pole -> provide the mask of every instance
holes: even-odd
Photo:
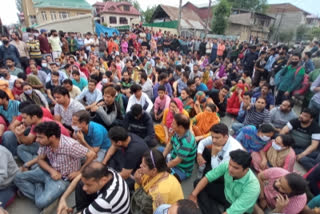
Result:
[[[210,15],[211,5],[212,1],[210,0],[209,1],[208,12],[208,16],[206,22],[205,37],[205,39],[208,33],[208,28]]]
[[[178,34],[180,37],[181,33],[181,21],[182,7],[182,0],[179,0],[179,10],[178,25]]]

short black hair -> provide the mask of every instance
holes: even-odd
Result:
[[[139,104],[134,104],[134,106],[133,104],[131,108],[130,111],[131,109],[131,114],[135,117],[141,115],[143,110],[141,105]]]
[[[282,102],[286,101],[290,103],[290,107],[293,108],[295,104],[293,100],[291,99],[284,99]]]
[[[188,79],[187,82],[187,86],[190,87],[191,85],[195,84],[195,80],[193,79]]]
[[[178,113],[180,114],[175,114],[174,117],[175,122],[176,120],[177,126],[181,126],[185,129],[188,130],[190,126],[190,119],[186,116],[184,114]]]
[[[300,60],[301,58],[301,54],[297,52],[295,52],[291,55],[293,56],[297,56]]]
[[[24,101],[19,104],[19,108],[18,109],[20,113],[21,111],[21,110],[29,105],[33,104],[35,104],[30,101]]]
[[[217,106],[213,103],[209,103],[205,106],[210,108],[212,112],[216,112],[217,110]]]
[[[295,141],[293,137],[291,135],[287,134],[285,135],[279,135],[279,138],[280,136],[282,140],[282,144],[287,147],[291,147],[295,145]]]
[[[243,150],[239,149],[230,152],[230,156],[231,160],[242,166],[244,170],[250,167],[252,159],[251,154]]]
[[[194,202],[188,199],[182,199],[178,201],[177,202],[178,207],[177,212],[177,214],[201,214],[201,212],[200,210]]]
[[[210,131],[215,133],[218,134],[223,134],[221,135],[225,136],[229,134],[229,131],[228,126],[223,123],[219,123],[214,125],[213,125],[210,130]]]
[[[89,124],[90,120],[90,113],[88,111],[84,110],[79,110],[81,111],[75,112],[72,116],[79,118],[78,119],[79,123],[86,122],[84,123]]]
[[[160,151],[158,149],[154,148],[154,149],[147,151],[144,153],[143,157],[149,169],[153,169],[156,168],[158,172],[162,172],[169,171],[166,161],[164,157]]]
[[[43,134],[49,138],[49,137],[54,136],[58,138],[60,138],[61,134],[61,130],[59,125],[55,122],[53,121],[49,121],[51,122],[43,122],[39,124],[35,127],[34,131],[39,134]]]
[[[308,184],[308,182],[300,175],[296,173],[288,173],[290,174],[286,174],[285,177],[287,181],[289,186],[292,191],[290,194],[290,196],[294,196],[299,195],[306,193],[307,188]]]
[[[141,91],[142,89],[142,87],[141,86],[137,84],[133,84],[130,88],[131,93],[133,93],[133,94],[137,92],[137,91]]]
[[[63,82],[63,84],[68,84],[72,86],[73,86],[72,80],[70,79],[65,79]]]
[[[305,55],[309,57],[307,58],[311,58],[312,54],[309,50],[308,52],[305,52]]]
[[[167,73],[164,72],[160,74],[159,77],[158,81],[161,81],[167,78],[168,78],[168,77]]]
[[[0,99],[4,99],[9,100],[9,98],[8,94],[4,91],[0,89]]]
[[[147,80],[148,78],[146,73],[145,72],[141,72],[140,77],[141,75],[141,79]]]
[[[120,141],[124,141],[127,140],[128,136],[129,136],[127,130],[122,127],[118,126],[115,126],[113,127],[109,130],[108,135],[111,140],[116,142]]]
[[[42,118],[43,116],[43,112],[40,106],[36,104],[33,104],[29,105],[23,108],[20,112],[25,114],[31,117],[33,116],[37,116],[38,118]]]
[[[63,96],[64,96],[68,95],[66,96],[70,97],[69,92],[67,89],[62,86],[56,86],[58,87],[54,88],[53,92],[53,96],[55,94],[59,94]]]
[[[315,114],[314,110],[313,110],[309,108],[304,108],[301,113],[305,113],[309,114],[311,118],[315,118]]]
[[[54,76],[58,76],[59,77],[60,76],[59,72],[56,72],[54,71],[50,73],[52,74],[50,75]]]
[[[275,131],[274,127],[270,124],[266,123],[262,124],[259,126],[259,127],[258,131],[264,133],[268,133],[275,132]]]
[[[251,98],[252,97],[252,93],[250,91],[246,91],[243,95],[244,96],[249,96]]]
[[[158,91],[162,91],[166,92],[166,89],[164,85],[159,85],[157,92]]]
[[[90,179],[93,178],[94,180],[98,180],[102,178],[103,177],[110,175],[112,172],[108,170],[108,167],[100,162],[96,161],[93,161],[86,166],[85,166],[81,174],[82,174],[82,177],[86,179]]]
[[[77,70],[73,70],[72,73],[72,75],[76,75],[80,76],[80,72]]]

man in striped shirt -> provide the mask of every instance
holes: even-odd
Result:
[[[174,116],[174,120],[172,124],[172,127],[175,133],[172,137],[170,143],[166,147],[163,152],[164,157],[171,160],[167,164],[170,169],[178,176],[181,181],[191,176],[196,157],[197,146],[194,135],[189,131],[190,123],[190,119],[186,116],[182,114],[177,114]],[[169,154],[170,158],[167,157]]]
[[[106,214],[125,214],[129,213],[130,207],[130,194],[129,189],[126,183],[120,175],[116,172],[112,170],[107,168],[106,166],[99,162],[94,161],[85,167],[81,175],[77,176],[73,181],[65,192],[60,199],[59,205],[57,211],[58,214],[68,213],[73,210],[67,206],[66,200],[71,193],[75,190],[76,197],[76,205],[77,211],[86,214],[90,214],[92,213],[97,214],[101,213]]]

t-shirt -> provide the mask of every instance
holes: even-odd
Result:
[[[85,88],[88,84],[87,80],[81,77],[80,76],[80,80],[78,83],[77,81],[73,79],[72,81],[73,85],[77,86],[81,91]]]
[[[320,128],[315,121],[312,122],[310,126],[305,128],[301,127],[301,122],[298,120],[300,119],[293,119],[287,123],[288,128],[291,130],[290,133],[293,138],[294,138],[295,142],[294,148],[300,148],[305,149],[310,145],[312,140],[316,140],[319,141],[320,139]]]
[[[41,107],[41,109],[43,113],[43,117],[48,118],[52,120],[54,119],[52,114],[51,113],[47,108]],[[18,115],[20,116],[17,116],[16,120],[20,121],[21,123],[22,121],[22,115]]]
[[[70,134],[68,130],[59,122],[53,120],[49,118],[43,117],[41,121],[42,122],[54,122],[58,124],[61,130],[61,134],[66,136],[70,137]],[[36,135],[36,132],[34,130],[36,126],[37,125],[32,125],[31,128],[30,133],[34,135]]]
[[[4,109],[2,104],[0,107],[0,113],[7,119],[9,123],[11,123],[13,118],[14,117],[18,116],[20,114],[19,112],[19,108],[20,102],[15,100],[9,100],[8,106],[7,109]]]
[[[89,122],[88,129],[88,133],[83,135],[87,143],[92,147],[100,147],[100,149],[103,149],[108,150],[111,145],[110,139],[107,137],[108,135],[106,128],[99,124],[94,122]]]
[[[125,156],[124,166],[123,168],[127,169],[131,169],[135,170],[138,169],[141,163],[143,154],[148,150],[148,147],[144,140],[138,136],[132,133],[128,134],[131,138],[131,140],[127,148],[124,149],[124,158]]]

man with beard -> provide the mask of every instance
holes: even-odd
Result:
[[[6,65],[10,74],[16,76],[18,76],[19,73],[23,73],[23,70],[15,66],[15,62],[13,58],[7,58],[6,61]]]
[[[17,65],[21,64],[20,63],[20,55],[17,48],[14,45],[10,44],[9,43],[9,37],[7,36],[2,36],[2,41],[3,45],[1,46],[0,47],[0,64],[4,65],[7,59],[11,58],[16,64]]]
[[[289,100],[287,99],[283,101],[280,106],[274,108],[270,111],[271,121],[272,125],[274,126],[276,131],[280,132],[283,127],[290,121],[296,118],[297,118],[297,116],[295,112],[293,110],[294,104],[293,100]]]
[[[14,32],[11,34],[12,40],[10,43],[10,44],[15,46],[19,52],[21,65],[23,69],[26,69],[28,65],[29,54],[27,44],[19,39],[19,34],[16,32]]]
[[[290,173],[286,170],[281,168],[270,168],[259,173],[258,177],[260,184],[260,190],[259,202],[255,206],[255,213],[264,213],[264,209],[268,207],[272,209],[272,213],[296,214],[301,212],[305,205],[307,201],[307,197],[305,193],[307,186],[307,181],[301,176],[295,173]]]
[[[197,203],[203,214],[214,213],[221,213],[218,207],[218,202],[222,205],[224,210],[223,214],[238,213],[252,213],[252,211],[260,192],[259,184],[258,180],[250,168],[251,161],[252,159],[250,154],[245,151],[239,149],[234,151],[230,152],[230,160],[222,163],[217,167],[208,172],[198,183],[189,197],[189,199]]]
[[[319,163],[320,157],[319,153],[318,148],[320,137],[320,128],[314,120],[314,113],[310,108],[305,108],[301,113],[298,119],[294,119],[288,122],[286,126],[281,130],[280,134],[285,134],[290,133],[294,139],[296,143],[293,147],[297,156],[296,158],[303,167],[307,170],[309,170],[318,163]]]
[[[169,82],[168,74],[166,73],[161,73],[158,78],[158,83],[156,83],[153,87],[153,100],[155,100],[158,96],[158,90],[159,86],[163,85],[166,89],[167,95],[170,97],[172,97],[172,90],[171,86]]]

